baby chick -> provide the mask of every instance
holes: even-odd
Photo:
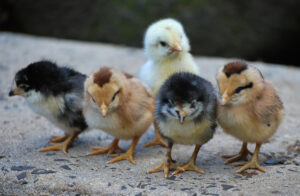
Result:
[[[56,139],[50,140],[51,144],[55,143],[64,142],[61,144],[53,145],[49,147],[40,149],[43,153],[45,151],[60,150],[66,154],[68,148],[76,137],[82,132],[88,128],[82,113],[83,91],[83,86],[86,76],[67,67],[58,67],[56,64],[49,61],[40,61],[31,64],[17,72],[14,79],[14,83],[9,95],[10,96],[18,95],[23,96],[31,109],[38,114],[43,116],[55,125],[60,128],[66,133],[64,137],[52,136]]]
[[[85,83],[85,104],[84,113],[87,122],[90,127],[100,129],[111,135],[115,138],[111,144],[107,147],[94,147],[95,152],[88,154],[91,155],[102,154],[106,153],[110,154],[114,153],[118,149],[122,151],[118,145],[119,138],[127,140],[132,139],[132,144],[127,152],[109,161],[109,163],[112,163],[123,160],[128,160],[134,164],[135,162],[133,158],[134,151],[139,139],[148,128],[153,121],[154,100],[146,89],[139,80],[128,74],[106,67],[104,67],[90,76],[89,76]]]
[[[182,25],[178,21],[169,18],[158,21],[149,26],[146,32],[144,40],[144,47],[146,55],[148,59],[146,63],[142,67],[139,75],[140,79],[146,83],[150,87],[152,91],[152,95],[155,97],[157,93],[161,86],[169,76],[176,72],[182,71],[189,72],[196,74],[199,74],[199,69],[194,60],[191,54],[189,53],[190,49],[189,41],[185,33]],[[144,146],[161,145],[166,146],[165,142],[160,136],[158,132],[156,124],[155,124],[155,139],[151,142]]]
[[[183,72],[181,73],[176,73],[169,78],[163,85],[158,94],[156,99],[155,112],[155,118],[162,136],[168,140],[168,151],[166,157],[160,165],[149,171],[150,173],[158,171],[160,169],[164,169],[164,175],[166,179],[170,169],[176,169],[173,174],[177,174],[189,170],[195,171],[202,174],[203,172],[195,166],[196,157],[201,146],[210,140],[213,136],[216,126],[216,108],[217,101],[212,84],[204,79],[192,73]],[[195,145],[195,149],[189,162],[179,167],[175,166],[171,156],[171,152],[173,143],[188,145]]]
[[[231,158],[226,163],[231,163],[240,160],[247,160],[247,154],[253,154],[248,151],[247,146],[247,142],[256,143],[256,147],[253,155],[250,161],[236,172],[241,173],[245,170],[251,168],[257,169],[264,172],[263,168],[258,165],[258,156],[261,145],[270,137],[275,133],[284,115],[284,110],[283,105],[272,84],[264,79],[260,71],[254,67],[250,66],[242,62],[231,62],[220,69],[217,76],[217,80],[222,100],[218,108],[218,122],[225,132],[243,141],[242,147],[240,151],[237,155],[224,155],[223,158]]]

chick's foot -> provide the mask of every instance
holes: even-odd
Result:
[[[133,164],[135,164],[135,162],[133,158],[134,154],[134,151],[138,142],[140,138],[140,136],[138,136],[134,138],[130,147],[127,151],[127,152],[124,153],[119,155],[115,155],[116,157],[108,162],[110,164],[123,160],[127,160],[131,162]]]
[[[163,161],[162,160],[161,164],[154,168],[149,170],[149,171],[147,172],[152,173],[156,172],[162,169],[164,170],[164,177],[167,178],[170,170],[174,170],[178,167],[175,164],[175,163],[171,158],[167,157],[165,157]]]
[[[92,147],[93,151],[94,149],[95,151],[88,154],[89,155],[107,154],[105,153],[109,154],[107,155],[113,154],[118,150],[122,151],[120,152],[125,152],[125,150],[118,146],[120,145],[118,145],[119,139],[114,139],[111,144],[107,147],[100,147],[96,146]]]
[[[178,175],[176,174],[182,173],[186,171],[194,171],[201,174],[204,174],[204,172],[196,167],[195,163],[197,155],[200,149],[201,145],[196,145],[195,149],[194,150],[193,154],[188,163],[187,163],[176,168],[176,170],[171,174],[174,175]]]
[[[79,133],[73,133],[69,135],[64,136],[67,138],[65,139],[64,139],[63,143],[59,144],[54,144],[50,143],[51,146],[49,147],[44,148],[40,149],[40,152],[52,151],[56,151],[60,150],[64,153],[66,154],[68,149],[72,144],[74,139],[78,136]],[[57,139],[62,139],[63,137],[59,138]]]
[[[240,151],[238,154],[230,155],[223,155],[220,157],[225,158],[232,158],[228,160],[224,163],[227,164],[228,164],[242,160],[244,161],[248,161],[248,154],[253,155],[253,153],[249,151],[247,147],[247,143],[245,142],[244,142]]]
[[[255,152],[254,153],[252,157],[250,158],[252,159],[241,168],[237,171],[237,173],[241,173],[246,170],[249,169],[256,169],[262,172],[266,172],[265,171],[258,163],[258,158],[259,150],[261,146],[261,144],[256,144]]]

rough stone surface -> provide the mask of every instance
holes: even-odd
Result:
[[[53,60],[62,65],[66,64],[88,74],[104,65],[121,69],[136,75],[145,60],[142,50],[111,45],[68,41],[27,36],[1,32],[0,38],[0,169],[0,195],[96,195],[195,195],[300,195],[300,173],[299,160],[299,155],[297,151],[289,152],[288,147],[297,145],[300,135],[300,97],[300,70],[292,67],[286,67],[255,62],[251,63],[259,67],[266,78],[274,83],[277,88],[286,108],[286,117],[276,134],[261,148],[260,161],[267,173],[249,170],[241,175],[235,173],[237,169],[230,165],[224,165],[224,160],[219,155],[236,153],[241,146],[241,142],[225,134],[218,128],[214,138],[200,149],[196,165],[204,171],[205,175],[200,175],[194,172],[186,172],[164,180],[162,172],[148,174],[147,170],[159,164],[165,153],[165,149],[159,147],[143,148],[144,144],[154,137],[152,126],[139,142],[135,154],[136,165],[132,165],[127,160],[112,165],[105,163],[112,158],[105,156],[86,156],[93,146],[97,145],[106,146],[113,138],[96,129],[80,135],[67,155],[60,152],[54,152],[40,153],[39,149],[46,146],[51,134],[61,134],[63,133],[42,117],[36,115],[27,107],[23,99],[18,97],[8,98],[7,94],[15,72],[29,63],[42,59],[48,59]],[[216,84],[215,77],[218,68],[228,62],[230,59],[198,57],[197,61],[204,77]],[[181,163],[189,159],[192,153],[193,147],[189,146],[175,145],[173,153],[176,160]],[[288,159],[284,164],[270,165],[262,164],[267,160],[281,157]],[[20,166],[29,166],[34,167],[19,171],[11,169]],[[121,141],[121,147],[128,148],[130,141]],[[255,145],[250,145],[252,151]]]

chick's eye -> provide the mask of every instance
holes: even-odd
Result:
[[[165,47],[167,45],[166,42],[162,41],[159,42],[161,46]]]
[[[244,86],[241,86],[235,89],[234,93],[237,94],[241,92],[241,91],[246,89],[251,88],[253,87],[253,83],[251,81],[250,83]]]
[[[111,102],[113,102],[120,91],[119,89],[113,96],[111,100]]]

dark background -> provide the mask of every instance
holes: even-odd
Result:
[[[0,0],[0,30],[20,32],[31,34],[81,40],[103,42],[142,47],[144,33],[149,24],[159,19],[172,16],[182,22],[192,45],[192,53],[207,56],[235,57],[250,60],[254,60],[300,66],[299,52],[300,48],[300,0],[294,0],[179,0],[138,0],[134,1],[116,0]]]

